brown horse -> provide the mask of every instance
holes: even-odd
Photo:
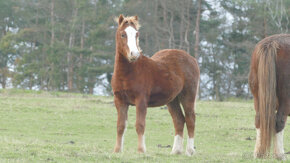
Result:
[[[254,104],[256,112],[255,121],[255,125],[257,130],[256,147],[255,145],[254,157],[263,157],[268,156],[271,145],[272,139],[274,136],[274,156],[279,159],[286,159],[283,147],[283,133],[287,117],[290,115],[290,34],[280,34],[271,36],[264,39],[257,44],[253,52],[249,80],[251,91],[254,97]]]
[[[118,19],[118,27],[116,33],[116,50],[114,71],[111,83],[114,94],[114,100],[118,114],[117,125],[117,137],[114,151],[118,152],[122,151],[123,145],[123,136],[126,126],[128,105],[136,105],[136,131],[138,135],[138,151],[142,153],[146,151],[144,134],[145,128],[145,120],[147,107],[152,107],[161,106],[166,104],[172,117],[175,129],[175,135],[173,148],[171,154],[180,154],[183,150],[183,133],[184,123],[186,123],[188,134],[188,141],[186,151],[187,155],[191,155],[195,152],[194,145],[195,113],[195,101],[197,93],[199,81],[199,68],[196,60],[191,56],[182,50],[170,49],[159,51],[150,58],[143,56],[138,44],[138,34],[139,25],[137,16],[131,17],[125,17],[121,14]],[[180,102],[184,108],[185,117],[180,106]]]

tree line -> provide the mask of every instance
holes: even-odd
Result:
[[[277,33],[287,33],[289,28],[290,0],[273,1],[269,0],[220,0],[216,1],[202,0],[151,0],[145,1],[137,0],[11,0],[0,0],[0,82],[2,89],[7,87],[55,91],[65,91],[85,93],[111,94],[110,82],[113,70],[115,50],[115,31],[118,25],[113,21],[119,14],[130,15],[138,15],[142,26],[140,30],[140,45],[145,56],[151,56],[159,50],[169,48],[183,49],[198,59],[201,72],[200,89],[199,94],[200,98],[222,100],[233,97],[248,98],[249,94],[247,80],[251,53],[256,43],[267,36]]]

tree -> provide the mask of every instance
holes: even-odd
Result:
[[[15,20],[13,12],[13,8],[14,2],[12,1],[0,1],[0,81],[2,88],[6,88],[8,79],[11,75],[11,73],[9,69],[9,65],[14,63],[13,62],[13,57],[15,54],[15,50],[10,46],[11,38],[11,34],[9,31],[14,28],[16,28],[14,24]]]

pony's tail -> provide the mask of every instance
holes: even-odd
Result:
[[[259,63],[258,64],[258,73],[257,71],[258,77],[258,109],[260,117],[260,122],[261,140],[260,144],[261,144],[259,153],[264,157],[269,155],[269,153],[271,146],[273,136],[275,132],[275,111],[278,105],[277,101],[276,88],[276,60],[278,45],[275,41],[270,41],[260,45],[258,51],[257,50]]]

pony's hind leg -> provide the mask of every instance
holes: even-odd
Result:
[[[115,148],[114,147],[114,152],[119,153],[117,152],[122,152],[124,139],[124,133],[126,129],[127,117],[128,109],[128,105],[123,103],[119,99],[115,98],[114,100],[118,114],[117,125],[117,136]]]
[[[288,112],[287,112],[290,106],[285,103],[286,102],[281,102],[279,106],[279,108],[276,114],[276,132],[274,142],[274,154],[277,159],[284,160],[286,159],[286,155],[284,153],[283,138],[284,130],[287,118]]]
[[[195,91],[191,93],[188,93],[184,96],[181,98],[181,102],[184,109],[185,115],[185,120],[188,132],[188,138],[187,142],[186,153],[188,156],[192,156],[195,152],[194,145],[194,139],[195,121],[195,103],[196,95]]]
[[[181,154],[183,151],[183,131],[185,120],[184,116],[181,109],[178,98],[175,98],[173,101],[168,104],[167,103],[168,109],[172,117],[175,129],[175,134],[173,146],[171,154]]]
[[[260,121],[260,115],[258,109],[258,84],[256,71],[255,71],[251,69],[251,71],[249,77],[249,82],[250,88],[254,98],[254,106],[256,114],[255,117],[256,136],[256,142],[254,152],[254,158],[259,158],[263,156],[265,154],[262,154],[260,149],[261,145],[261,138]]]
[[[259,158],[263,157],[264,153],[263,155],[260,150],[261,144],[261,137],[260,122],[260,116],[258,110],[258,97],[253,94],[254,96],[254,105],[256,113],[255,118],[256,135],[256,142],[254,152],[254,158]]]
[[[276,133],[274,143],[274,154],[277,159],[282,160],[286,160],[286,155],[284,153],[283,139],[284,129],[280,131],[281,132]]]

